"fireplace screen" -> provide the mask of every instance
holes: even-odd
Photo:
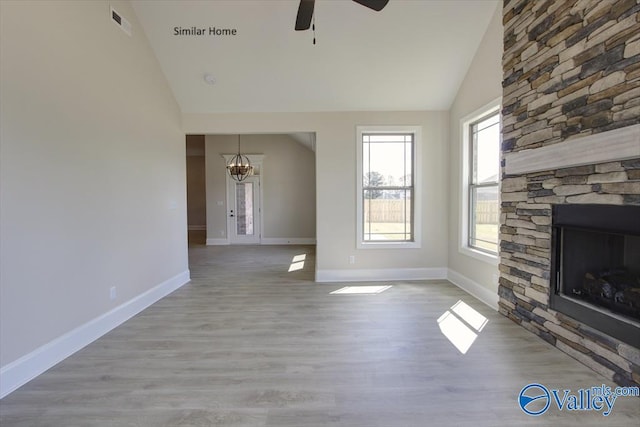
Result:
[[[631,318],[640,321],[640,255],[640,237],[638,236],[573,229],[565,227],[562,232],[561,252],[562,278],[562,292],[566,295]]]
[[[640,206],[558,205],[553,208],[553,225],[552,290],[550,304],[552,308],[619,339],[637,346],[640,341]]]

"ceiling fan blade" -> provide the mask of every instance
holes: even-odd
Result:
[[[390,0],[352,0],[364,6],[376,11],[380,11],[386,6],[389,1]]]
[[[307,30],[310,28],[313,15],[314,8],[314,4],[315,0],[300,0],[295,26],[295,31]]]

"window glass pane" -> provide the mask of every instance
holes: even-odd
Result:
[[[253,183],[236,183],[236,232],[238,236],[252,235],[254,234],[253,199]]]
[[[478,184],[498,181],[499,171],[500,128],[499,123],[499,113],[473,125],[472,126],[472,139],[473,143],[472,152],[473,170],[472,183]]]
[[[363,175],[364,177],[368,177],[370,175],[371,171],[369,162],[370,154],[370,149],[369,151],[370,144],[365,142],[363,142],[362,160],[363,170]],[[368,178],[364,180],[363,186],[366,186],[365,187],[369,185],[367,180]]]
[[[367,142],[363,137],[363,164],[364,186],[385,186],[389,187],[402,186],[412,186],[412,180],[413,148],[413,139],[412,135],[400,134],[397,135],[389,134],[383,135],[369,135],[369,140],[373,142]]]
[[[471,217],[469,235],[469,245],[473,247],[497,253],[499,221],[499,213],[498,185],[485,187],[471,187]]]
[[[482,130],[486,128],[490,127],[499,123],[499,114],[497,113],[477,123],[477,126],[478,130]]]
[[[388,134],[364,134],[363,138],[368,137],[370,142],[374,143],[379,142],[396,142],[400,143],[405,142],[405,136],[408,134]]]
[[[363,211],[364,241],[412,241],[412,222],[411,189],[393,190],[374,189],[372,190],[364,190]]]
[[[404,177],[405,173],[405,164],[404,143],[371,143],[369,148],[370,152],[370,169],[372,174],[376,174],[382,177],[382,185],[393,186],[399,185],[400,179]]]
[[[405,171],[405,175],[401,179],[402,185],[407,186],[413,186],[413,172],[412,168],[413,164],[413,146],[412,141],[408,141],[405,145],[405,164],[406,166]]]

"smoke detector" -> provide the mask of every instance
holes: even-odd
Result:
[[[216,77],[209,73],[205,73],[203,78],[206,83],[210,85],[214,85],[216,82]]]

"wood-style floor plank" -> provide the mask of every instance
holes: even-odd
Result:
[[[591,425],[626,426],[640,425],[640,398],[618,398],[611,415],[605,418],[600,413],[559,411],[553,407],[540,417],[529,417],[517,407],[517,394],[527,383],[538,382],[551,388],[572,389],[613,384],[447,282],[388,282],[393,288],[376,295],[333,295],[329,293],[348,284],[314,284],[314,246],[210,247],[195,244],[189,249],[193,281],[0,401],[0,426],[359,426],[366,427],[543,425],[566,426]],[[437,320],[460,299],[489,320],[465,355],[458,351],[441,331]],[[293,256],[307,254],[304,269],[288,273]]]

